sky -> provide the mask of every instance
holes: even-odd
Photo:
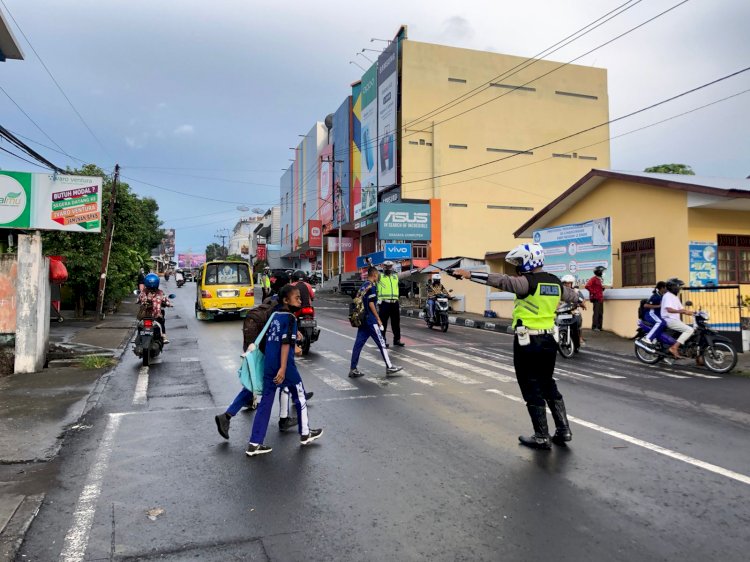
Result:
[[[281,170],[287,168],[300,135],[338,108],[363,72],[350,61],[369,66],[360,50],[381,48],[386,44],[370,38],[391,38],[404,23],[412,40],[531,57],[620,5],[627,0],[542,0],[510,1],[382,0],[378,3],[232,0],[209,2],[193,0],[1,0],[0,6],[25,54],[25,60],[0,63],[0,85],[33,120],[36,126],[0,91],[0,125],[31,140],[27,143],[59,167],[82,165],[70,156],[111,169],[116,161],[121,165],[123,178],[137,194],[156,198],[165,227],[176,228],[177,252],[202,252],[221,229],[231,229],[242,213],[236,207],[267,208],[278,201]],[[607,69],[611,119],[750,66],[750,43],[747,39],[750,4],[747,0],[689,0],[667,14],[575,62]],[[610,142],[613,169],[641,170],[650,165],[675,162],[690,164],[698,175],[745,178],[750,172],[750,92]],[[750,89],[750,71],[610,127],[614,137]],[[630,0],[631,9],[547,58],[567,62],[681,2],[677,0]],[[8,9],[93,133],[88,130],[64,98],[8,14]],[[44,171],[0,152],[0,169]]]

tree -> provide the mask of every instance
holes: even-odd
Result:
[[[221,245],[217,243],[210,243],[206,248],[205,252],[207,261],[212,261],[217,260],[226,259],[227,253],[227,249]]]
[[[696,175],[692,169],[689,165],[681,164],[672,164],[664,164],[650,167],[645,169],[644,172],[651,173],[664,173],[671,174],[692,175]]]
[[[117,198],[114,213],[115,226],[109,264],[105,296],[105,302],[111,307],[116,307],[122,299],[134,289],[139,268],[149,259],[151,250],[159,244],[163,235],[158,217],[158,204],[153,198],[141,198],[132,193],[128,185],[120,182],[117,187]],[[65,256],[69,277],[67,284],[72,287],[76,316],[83,316],[86,308],[95,306],[105,233],[103,228],[101,233],[86,233],[51,231],[44,233],[43,245],[46,254]],[[103,176],[102,201],[102,227],[107,223],[112,180],[103,170],[93,164],[89,164],[80,169],[67,171],[72,175]]]

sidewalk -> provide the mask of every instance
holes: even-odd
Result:
[[[113,367],[86,369],[80,363],[82,356],[93,355],[113,358],[116,363],[126,349],[134,328],[137,305],[124,302],[117,313],[100,322],[91,319],[79,320],[67,319],[62,323],[52,322],[50,329],[50,352],[48,356],[48,367],[37,373],[0,377],[0,561],[12,559],[43,500],[47,489],[55,485],[56,469],[52,460],[56,457],[65,435],[91,407],[95,405]]]

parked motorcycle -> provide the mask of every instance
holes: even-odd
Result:
[[[136,356],[142,359],[142,366],[149,366],[151,359],[155,358],[162,352],[164,345],[162,330],[161,325],[156,317],[146,314],[139,313],[139,319],[137,325],[137,329],[133,344],[133,350]],[[174,299],[176,295],[170,294],[168,299]],[[138,290],[133,293],[138,295]]]
[[[569,358],[579,351],[580,347],[580,341],[578,319],[572,312],[577,306],[573,304],[564,304],[559,307],[556,312],[555,323],[558,329],[558,351],[564,358]]]
[[[729,372],[737,365],[738,355],[731,342],[728,338],[709,328],[709,313],[704,311],[700,311],[695,314],[693,326],[696,332],[680,347],[680,354],[691,359],[702,358],[707,368],[713,372],[720,374]],[[675,342],[679,334],[668,329],[664,331],[652,347],[641,341],[642,337],[649,332],[654,325],[641,318],[638,323],[638,328],[635,343],[635,355],[642,362],[652,365],[664,360],[670,362],[674,358],[668,350]]]
[[[315,316],[315,312],[313,307],[302,307],[296,314],[298,321],[298,329],[303,337],[301,344],[302,352],[303,356],[309,355],[311,345],[319,339],[320,332],[320,328],[318,328]]]
[[[424,311],[424,318],[428,328],[430,329],[434,326],[439,326],[443,332],[447,332],[449,324],[448,316],[450,296],[446,294],[439,294],[435,296],[434,312],[434,316],[430,318],[429,308],[427,304],[425,304]]]

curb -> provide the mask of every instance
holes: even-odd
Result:
[[[453,325],[461,326],[469,328],[474,328],[501,333],[507,334],[510,323],[502,319],[475,320],[458,316],[449,316],[449,323]],[[402,309],[402,316],[406,316],[414,318],[424,318],[424,312],[417,309]]]

